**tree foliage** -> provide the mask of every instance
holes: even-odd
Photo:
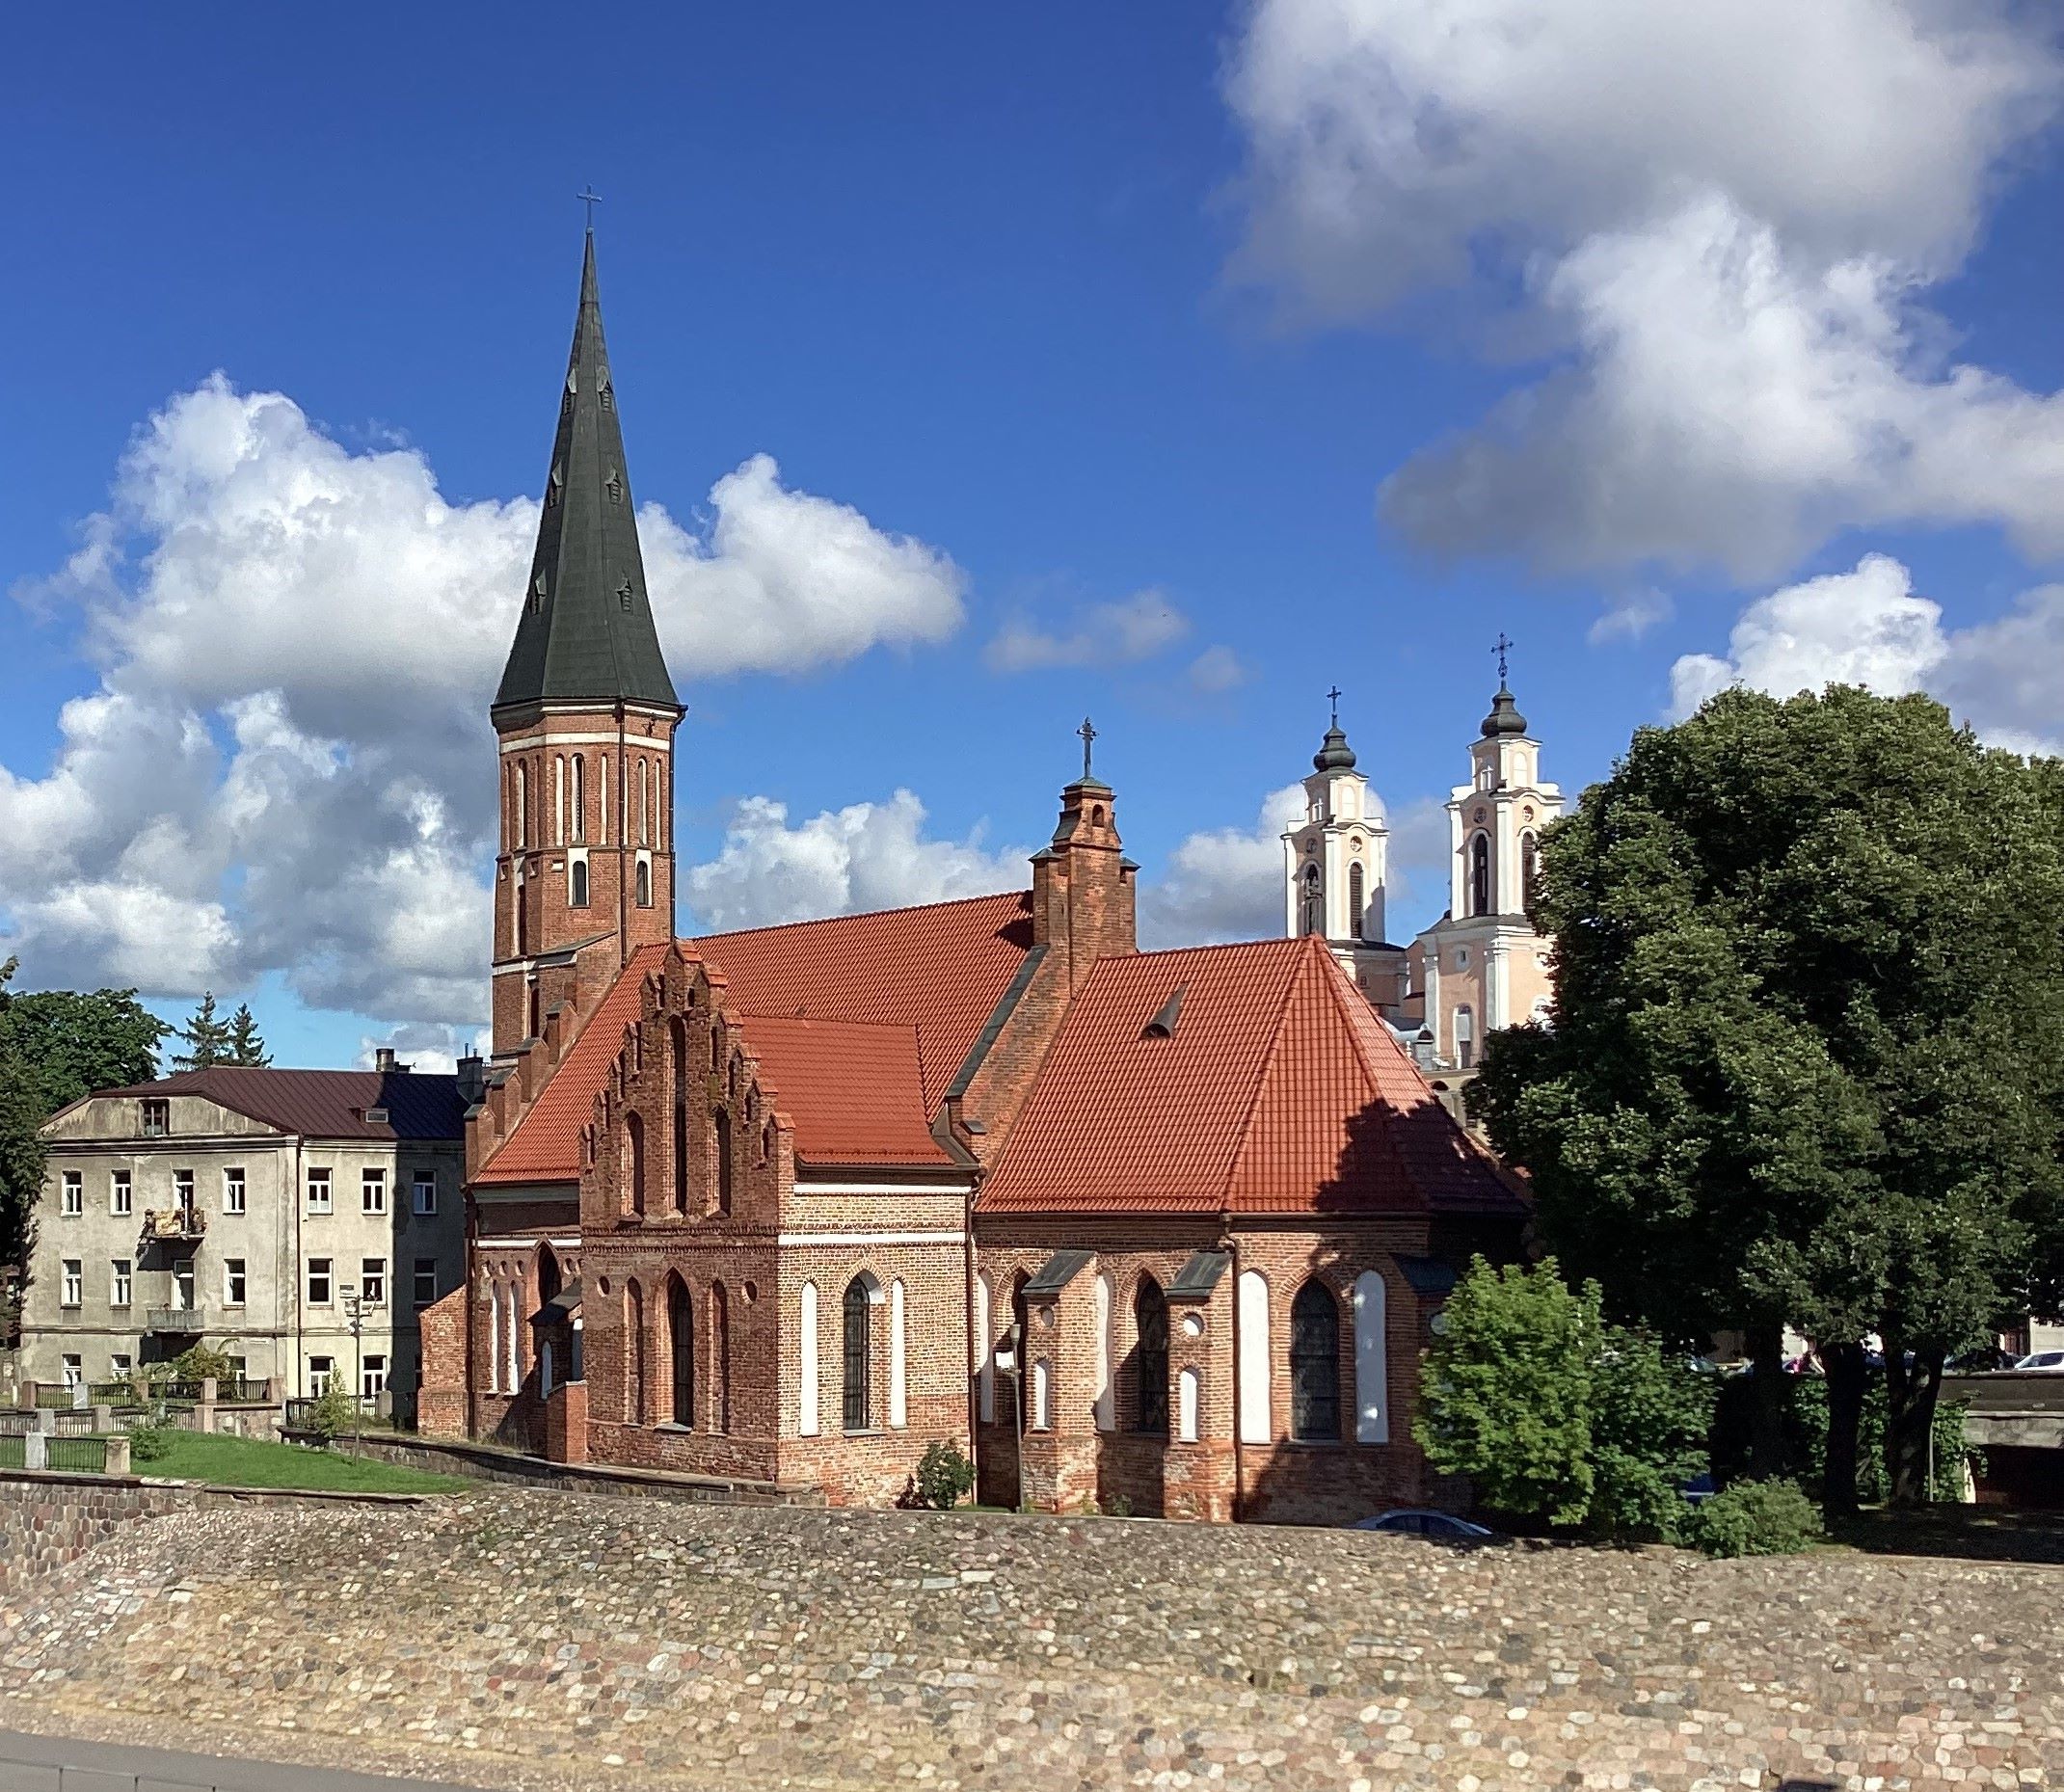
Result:
[[[184,1050],[174,1056],[174,1068],[182,1071],[201,1070],[230,1061],[230,1024],[218,1018],[214,994],[209,991],[204,994],[185,1027],[177,1030],[177,1036],[184,1044]]]
[[[242,1003],[231,1016],[227,1028],[223,1063],[244,1067],[269,1067],[273,1061],[248,1004]]]
[[[1677,727],[1638,731],[1625,757],[1544,840],[1534,919],[1557,939],[1553,1024],[1492,1036],[1472,1096],[1499,1150],[1532,1172],[1544,1232],[1576,1272],[1600,1279],[1611,1310],[1687,1338],[1744,1324],[1770,1357],[1778,1324],[1787,1319],[1827,1346],[1883,1335],[1889,1405],[1887,1456],[1895,1497],[1917,1497],[1941,1361],[2030,1300],[2046,1269],[2062,1261],[2058,1120],[2064,1077],[2064,804],[2053,771],[1983,747],[1931,700],[1837,687],[1783,701],[1733,689]]]
[[[1703,1470],[1712,1393],[1705,1377],[1663,1356],[1651,1336],[1605,1323],[1595,1283],[1575,1292],[1563,1281],[1554,1262],[1493,1269],[1479,1256],[1445,1303],[1442,1330],[1426,1360],[1415,1435],[1437,1471],[1468,1476],[1482,1503],[1504,1515],[1622,1538],[1671,1537],[1685,1507],[1678,1487]]]

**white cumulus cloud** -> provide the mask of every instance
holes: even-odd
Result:
[[[1383,487],[1382,514],[1424,546],[1519,554],[1553,568],[1655,563],[1768,575],[1843,525],[1995,522],[2040,554],[2064,550],[2050,494],[2064,464],[2064,405],[1943,353],[1945,332],[1924,295],[1962,267],[2011,158],[2052,120],[2064,83],[2054,15],[2001,0],[1734,0],[1723,7],[1633,0],[1255,0],[1228,67],[1225,92],[1248,142],[1246,233],[1235,272],[1276,289],[1290,315],[1315,320],[1508,313],[1486,340],[1551,355],[1547,377],[1515,392],[1481,426],[1421,453]]]
[[[448,502],[422,454],[407,448],[350,449],[324,432],[282,393],[240,391],[220,374],[170,402],[141,428],[119,465],[107,509],[88,520],[80,548],[57,575],[24,590],[27,602],[76,627],[101,684],[62,709],[55,758],[41,774],[0,766],[0,838],[37,841],[36,853],[0,853],[0,952],[17,951],[37,983],[132,983],[156,996],[246,987],[274,971],[305,1003],[433,1028],[473,1025],[484,1013],[494,746],[485,712],[506,651],[536,529],[533,499]],[[876,646],[937,641],[961,623],[964,575],[943,551],[877,528],[851,507],[783,486],[771,458],[758,455],[715,483],[705,526],[685,529],[656,504],[640,512],[655,608],[677,678],[802,669],[846,659]]]
[[[1009,673],[1056,668],[1126,664],[1151,657],[1185,638],[1191,629],[1189,620],[1163,591],[1148,588],[1120,601],[1086,605],[1067,628],[1048,630],[1023,618],[1008,621],[984,650],[985,660],[993,670]]]
[[[1032,847],[984,848],[979,829],[966,842],[925,837],[926,809],[913,792],[900,788],[886,801],[857,803],[791,823],[787,805],[764,796],[747,797],[735,806],[719,856],[684,871],[684,896],[698,926],[712,932],[778,923],[809,918],[952,899],[1027,887]]]
[[[1681,719],[1717,692],[1736,683],[1783,697],[1838,682],[1863,684],[1886,696],[1925,689],[1996,744],[2025,752],[2059,752],[2054,668],[2064,655],[2064,586],[2043,586],[2023,594],[2006,616],[1964,629],[1944,628],[1942,605],[1914,591],[1910,570],[1890,555],[1868,554],[1852,571],[1808,579],[1759,598],[1744,610],[1731,630],[1727,655],[1683,655],[1673,665],[1671,716]]]

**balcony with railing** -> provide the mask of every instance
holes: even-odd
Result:
[[[151,1332],[195,1335],[205,1332],[204,1315],[195,1306],[150,1306],[146,1312],[147,1329]]]
[[[164,1242],[196,1242],[205,1236],[207,1214],[197,1206],[180,1206],[168,1209],[152,1209],[144,1213],[140,1241],[146,1244]]]

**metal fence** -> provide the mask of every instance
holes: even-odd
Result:
[[[23,1434],[0,1435],[0,1468],[25,1468],[27,1441]]]
[[[84,1403],[86,1392],[85,1388],[62,1384],[40,1384],[36,1390],[36,1405],[40,1408],[64,1409]]]
[[[107,1471],[108,1438],[98,1436],[71,1437],[53,1436],[46,1440],[46,1465],[50,1470],[99,1475]]]

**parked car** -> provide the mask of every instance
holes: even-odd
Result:
[[[1450,1540],[1480,1540],[1493,1538],[1497,1534],[1487,1527],[1446,1512],[1430,1509],[1399,1509],[1359,1520],[1351,1528],[1437,1538]]]
[[[1701,1505],[1714,1496],[1718,1489],[1714,1476],[1709,1472],[1705,1472],[1681,1484],[1679,1491],[1687,1503],[1695,1507]]]
[[[2015,1354],[2000,1349],[1995,1344],[1975,1348],[1950,1359],[1946,1366],[1950,1370],[1962,1373],[1992,1373],[2014,1368],[2018,1360]]]
[[[2051,1349],[2031,1352],[2019,1358],[2013,1365],[2012,1373],[2038,1373],[2064,1374],[2064,1350]]]

